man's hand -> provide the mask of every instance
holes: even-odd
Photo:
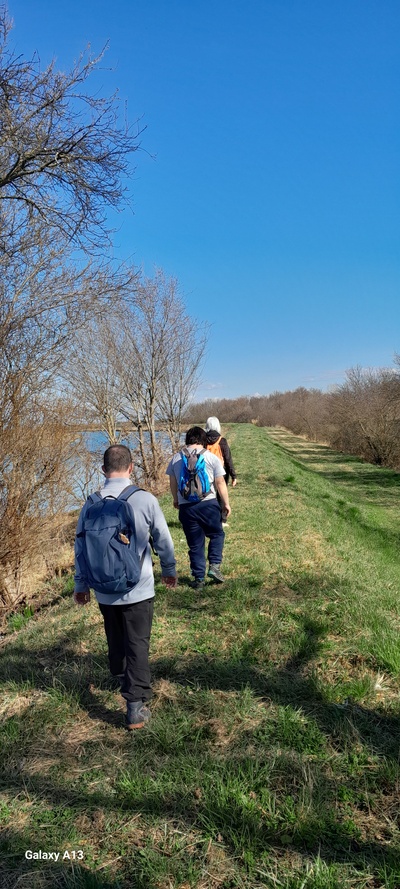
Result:
[[[74,603],[80,605],[85,605],[90,602],[90,590],[88,590],[84,592],[78,592],[74,591],[73,597]]]
[[[229,503],[229,499],[227,486],[225,480],[223,476],[215,477],[215,483],[219,496],[220,504],[224,521],[231,513],[231,508]]]
[[[232,483],[231,481],[232,487],[236,487],[237,483],[237,479],[232,479]]]
[[[170,588],[176,588],[178,580],[177,582],[177,576],[162,576],[161,579],[162,583],[166,586]]]
[[[179,508],[178,499],[178,484],[176,479],[174,475],[173,475],[169,477],[170,485],[170,490],[172,495],[173,503],[174,508],[177,509]]]

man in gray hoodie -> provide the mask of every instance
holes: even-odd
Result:
[[[126,724],[129,729],[142,728],[150,717],[150,711],[146,704],[152,696],[150,681],[149,648],[155,592],[150,537],[160,559],[163,582],[170,587],[175,587],[177,583],[173,543],[166,521],[156,498],[146,491],[137,490],[126,500],[134,514],[137,549],[141,564],[140,579],[133,588],[124,594],[94,591],[104,622],[111,674],[120,680],[122,695],[127,702]],[[129,484],[133,466],[130,449],[123,445],[112,445],[105,451],[103,468],[105,482],[99,493],[103,499],[108,497],[117,498]],[[87,500],[81,511],[76,531],[75,550],[75,577],[74,598],[75,604],[84,605],[91,600],[84,555],[84,521],[87,511],[94,502]]]

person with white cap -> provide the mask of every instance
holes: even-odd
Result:
[[[209,450],[221,459],[225,473],[225,481],[227,486],[231,477],[232,488],[236,486],[237,480],[235,469],[233,463],[230,449],[226,438],[221,435],[221,426],[218,418],[214,416],[207,418],[205,429],[207,436],[207,449]]]

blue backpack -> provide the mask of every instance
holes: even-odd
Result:
[[[190,503],[199,502],[210,492],[210,484],[205,462],[204,457],[205,449],[203,448],[200,452],[190,451],[185,447],[181,450],[182,463],[181,474],[179,484],[179,490],[184,499]]]
[[[83,537],[82,555],[84,562],[84,573],[87,578],[89,586],[98,592],[123,595],[131,590],[139,581],[143,560],[138,557],[134,513],[126,501],[132,494],[141,489],[133,485],[128,485],[117,498],[110,496],[103,499],[98,491],[88,497],[90,504],[83,521],[83,528],[79,536]]]

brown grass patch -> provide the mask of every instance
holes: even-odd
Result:
[[[24,763],[23,771],[25,775],[32,777],[39,774],[42,777],[47,776],[55,766],[59,764],[59,756],[37,755],[37,756],[30,754],[30,757]]]
[[[152,709],[156,709],[157,707],[162,706],[165,701],[169,702],[176,703],[179,697],[180,691],[179,687],[174,683],[165,679],[161,679],[154,683],[153,688],[156,698]]]
[[[32,691],[29,695],[18,693],[12,696],[5,695],[0,704],[0,721],[4,722],[14,716],[21,716],[33,703],[45,699],[45,693],[40,691]]]

